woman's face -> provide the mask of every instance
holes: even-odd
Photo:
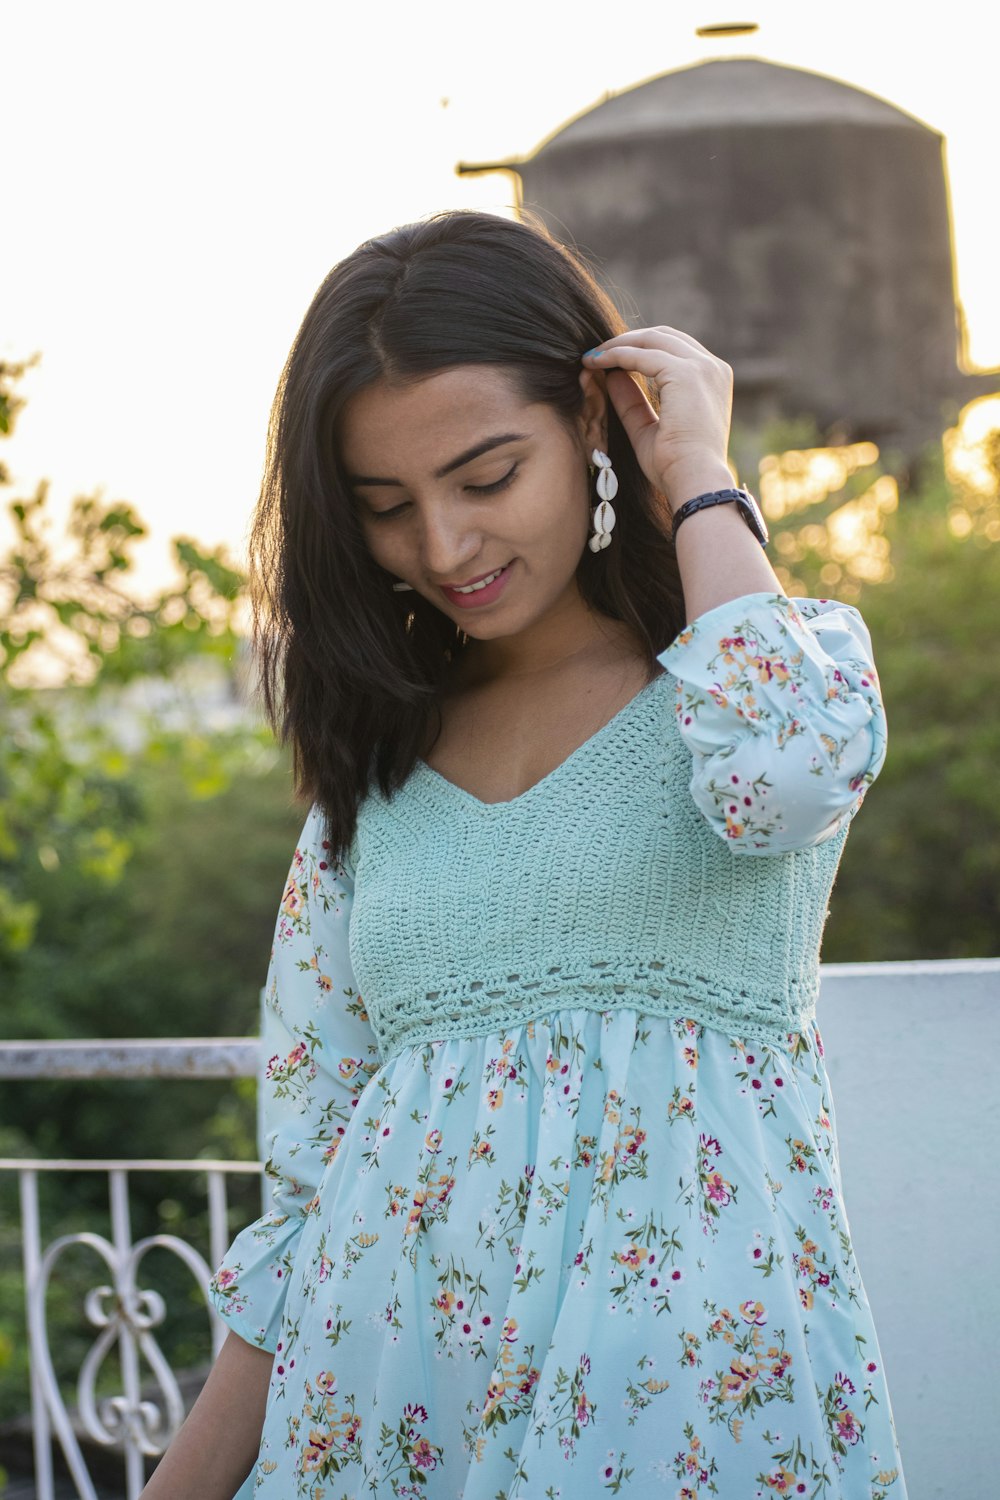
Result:
[[[571,429],[550,406],[525,402],[514,377],[500,367],[468,364],[405,383],[376,382],[350,398],[340,423],[340,454],[355,495],[364,538],[376,563],[408,584],[474,638],[488,640],[524,632],[580,597],[574,574],[588,538],[590,509],[587,463],[590,450],[604,442],[605,399],[596,378],[583,373],[584,411]],[[501,571],[492,585],[462,596],[447,586],[467,585]]]

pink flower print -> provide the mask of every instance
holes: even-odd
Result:
[[[227,1268],[222,1268],[216,1275],[215,1279],[217,1287],[222,1290],[226,1289],[234,1283],[237,1279],[237,1272]]]
[[[836,1424],[836,1430],[841,1439],[852,1446],[860,1442],[861,1434],[855,1415],[848,1409],[841,1413]]]
[[[582,1392],[576,1407],[576,1420],[581,1427],[585,1426],[590,1422],[591,1403],[586,1394]]]
[[[708,1157],[719,1157],[722,1153],[722,1149],[717,1139],[701,1133],[699,1137],[699,1144],[704,1155]]]
[[[417,1469],[430,1470],[436,1469],[437,1464],[437,1457],[427,1437],[423,1437],[414,1445],[411,1456],[411,1461]]]
[[[731,1202],[731,1195],[729,1191],[729,1185],[720,1172],[716,1171],[709,1174],[706,1179],[706,1191],[709,1199],[724,1206]]]

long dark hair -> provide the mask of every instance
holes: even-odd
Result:
[[[254,636],[266,714],[282,742],[292,744],[296,793],[321,804],[334,850],[342,855],[354,835],[358,805],[375,778],[387,797],[407,778],[423,749],[450,670],[468,639],[454,622],[417,593],[392,592],[392,577],[369,555],[337,449],[337,422],[350,396],[383,376],[406,379],[470,363],[508,367],[527,401],[548,404],[569,423],[583,408],[579,379],[583,352],[626,328],[621,317],[584,264],[538,225],[474,211],[441,214],[366,242],[330,271],[308,309],[286,362],[272,407],[263,480],[249,538]],[[683,598],[666,501],[649,484],[609,401],[607,448],[620,482],[614,544],[596,554],[584,547],[576,575],[581,595],[594,610],[634,627],[653,661],[684,625]]]

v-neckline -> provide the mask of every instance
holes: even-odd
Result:
[[[482,810],[513,808],[548,786],[576,760],[619,725],[664,677],[671,676],[667,669],[663,669],[648,682],[614,715],[578,746],[551,771],[513,798],[487,802],[443,775],[420,756],[416,760],[415,769],[436,782],[448,792]]]

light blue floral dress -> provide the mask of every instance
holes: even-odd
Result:
[[[844,1208],[833,1102],[816,1021],[778,1043],[758,1043],[687,1017],[568,1004],[476,1036],[444,1036],[383,1060],[347,950],[355,872],[332,859],[314,808],[295,853],[279,913],[267,986],[262,1081],[267,1171],[274,1180],[273,1209],[239,1235],[211,1283],[215,1305],[232,1330],[275,1355],[258,1463],[239,1496],[270,1500],[421,1496],[433,1500],[533,1500],[618,1495],[640,1500],[808,1496],[812,1500],[906,1500],[883,1364]],[[768,858],[829,839],[855,816],[886,755],[885,717],[867,629],[856,609],[833,601],[753,594],[708,611],[659,658],[675,677],[677,724],[692,753],[691,795],[721,839]],[[815,779],[827,783],[817,826]],[[775,608],[784,617],[782,640],[774,642]]]

